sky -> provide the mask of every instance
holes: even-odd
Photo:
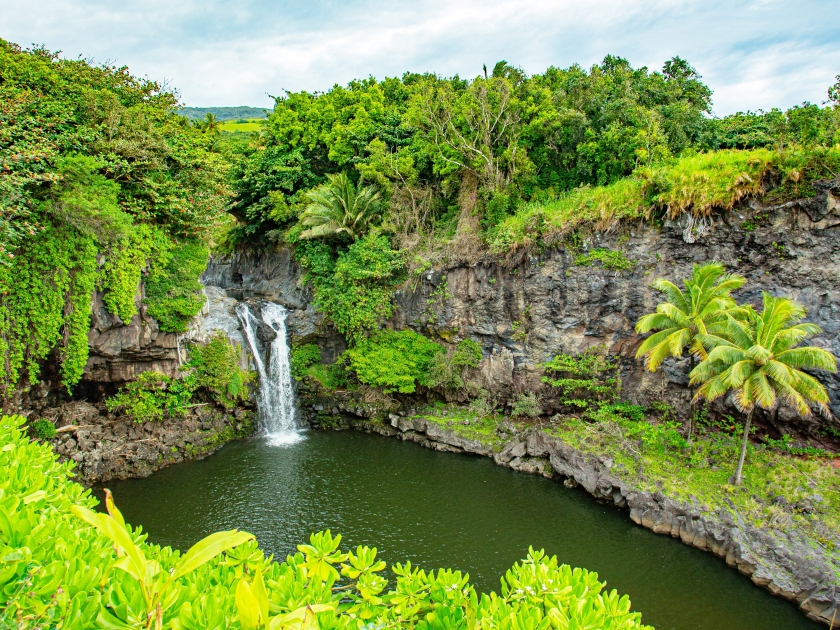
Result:
[[[302,2],[275,0],[5,0],[0,15],[0,37],[25,46],[40,44],[69,56],[128,66],[134,74],[169,83],[187,106],[273,106],[271,96],[297,90],[324,90],[355,78],[397,76],[406,71],[473,77],[503,59],[533,75],[549,67],[590,66],[609,54],[625,57],[635,67],[658,69],[672,56],[687,58],[714,92],[714,114],[724,115],[749,109],[785,108],[806,101],[822,103],[840,71],[840,0],[411,0],[309,0]]]

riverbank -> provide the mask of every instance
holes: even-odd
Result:
[[[211,405],[201,405],[189,409],[184,417],[138,423],[127,417],[114,416],[105,412],[104,407],[76,400],[57,407],[41,410],[39,416],[51,421],[58,428],[55,436],[47,440],[61,461],[75,461],[74,480],[87,486],[110,480],[145,477],[160,469],[170,465],[207,456],[229,441],[246,437],[253,433],[255,422],[254,411],[243,409],[227,411]]]
[[[819,495],[833,491],[834,467],[830,461],[817,462],[785,455],[751,453],[757,461],[747,468],[747,482],[741,487],[709,483],[709,475],[727,476],[725,461],[709,465],[708,454],[726,457],[724,439],[717,438],[713,449],[709,437],[696,438],[689,457],[706,458],[702,474],[678,476],[668,469],[669,456],[656,456],[639,444],[636,453],[613,431],[578,426],[574,421],[548,424],[518,423],[492,416],[478,421],[462,408],[438,406],[407,413],[392,413],[382,422],[363,403],[351,399],[327,407],[322,399],[308,407],[310,423],[325,428],[351,428],[418,443],[433,450],[469,453],[492,458],[496,464],[523,472],[561,479],[567,485],[579,485],[596,498],[629,510],[632,521],[655,532],[679,538],[682,542],[724,558],[728,564],[774,594],[795,602],[810,619],[829,625],[840,606],[840,562],[835,515],[828,505],[837,505],[836,498]],[[793,465],[804,478],[792,491],[811,496],[795,501],[786,498]],[[763,476],[756,472],[768,465],[767,457],[776,460]],[[819,469],[827,470],[823,478],[807,479]],[[700,493],[701,482],[709,484],[707,493]],[[763,496],[768,493],[775,495],[765,506]],[[777,481],[773,487],[766,483],[771,476]]]

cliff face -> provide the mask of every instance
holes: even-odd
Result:
[[[685,414],[690,406],[687,385],[688,360],[669,360],[657,374],[648,373],[634,357],[641,339],[632,328],[640,316],[653,310],[662,297],[649,286],[656,277],[665,277],[677,282],[691,274],[692,264],[715,260],[724,262],[730,271],[746,276],[747,284],[735,295],[739,301],[760,305],[762,290],[793,298],[806,305],[809,320],[819,324],[824,332],[812,341],[840,356],[840,182],[817,182],[814,197],[778,205],[744,204],[732,212],[712,216],[712,227],[690,244],[683,238],[684,225],[670,221],[659,227],[640,224],[616,233],[599,233],[583,238],[577,250],[558,247],[509,260],[487,259],[472,265],[458,264],[425,273],[415,287],[414,281],[396,293],[397,308],[388,326],[411,329],[450,343],[470,336],[483,346],[482,383],[503,397],[541,388],[538,365],[559,352],[576,353],[601,343],[621,359],[622,398],[642,404],[665,399]],[[290,309],[289,328],[293,337],[317,338],[328,361],[343,349],[343,342],[312,307],[310,291],[301,285],[301,273],[288,249],[272,253],[248,253],[212,260],[202,280],[236,298],[262,298],[284,303]],[[620,250],[634,265],[626,271],[605,270],[599,261],[588,266],[575,265],[576,256],[598,247]],[[816,415],[806,418],[781,407],[764,418],[781,428],[797,424],[799,430],[813,429],[829,421]],[[830,393],[832,414],[840,417],[840,376],[818,374]],[[729,405],[723,400],[717,407],[725,412]]]
[[[125,323],[106,309],[100,293],[95,293],[93,297],[91,328],[88,335],[89,357],[84,374],[84,380],[100,383],[107,382],[123,382],[132,380],[143,371],[155,370],[173,377],[179,366],[177,334],[160,331],[157,322],[147,314],[141,298],[142,288],[137,298],[139,311],[130,322]]]

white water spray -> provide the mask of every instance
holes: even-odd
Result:
[[[301,439],[295,417],[294,395],[290,369],[290,361],[285,321],[288,312],[282,305],[264,302],[261,306],[261,318],[263,323],[271,328],[277,334],[268,349],[268,366],[260,351],[260,345],[257,335],[257,329],[260,323],[247,304],[241,303],[236,306],[236,312],[241,322],[258,373],[259,381],[258,406],[262,433],[267,437],[270,445],[281,446],[295,443]]]

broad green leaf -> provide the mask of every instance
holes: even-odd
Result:
[[[259,628],[259,604],[253,594],[246,580],[241,579],[236,587],[235,600],[241,626],[245,630],[249,630]]]
[[[254,538],[252,534],[235,530],[230,530],[211,534],[197,543],[178,561],[172,574],[172,580],[177,579],[189,573],[227,550]]]

